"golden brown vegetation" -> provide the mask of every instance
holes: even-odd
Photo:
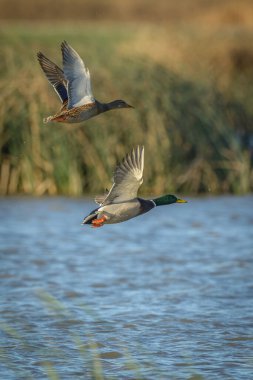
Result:
[[[113,167],[133,145],[144,143],[146,148],[145,167],[145,184],[142,191],[156,194],[169,191],[186,192],[229,192],[242,193],[252,191],[253,185],[252,161],[253,153],[253,110],[252,106],[253,52],[252,44],[253,30],[249,21],[251,17],[249,3],[245,1],[238,7],[234,1],[210,2],[194,2],[187,0],[184,7],[173,2],[159,1],[155,12],[151,1],[144,12],[143,1],[127,2],[106,2],[109,19],[119,18],[119,8],[126,19],[150,19],[156,20],[163,19],[171,22],[159,24],[82,23],[78,24],[68,23],[28,23],[18,25],[3,23],[0,32],[1,51],[0,64],[0,147],[0,194],[27,193],[40,195],[59,193],[77,195],[87,192],[95,193],[109,186]],[[135,110],[112,111],[79,125],[43,124],[42,118],[55,112],[59,106],[57,97],[48,84],[36,61],[36,52],[40,50],[60,64],[61,60],[59,46],[63,38],[72,44],[84,59],[91,72],[94,95],[102,102],[121,97],[135,106]],[[96,11],[92,17],[91,7],[98,9],[104,14],[103,1],[89,3],[84,17],[100,18]],[[34,12],[32,2],[26,16],[17,7],[12,17],[31,18]],[[65,1],[58,16],[68,18],[69,2]],[[6,3],[4,9],[6,18],[11,17]],[[82,13],[81,2],[76,1],[76,8]],[[52,7],[60,6],[57,0]],[[40,16],[44,17],[41,9]]]
[[[211,0],[185,0],[181,1],[167,0],[130,0],[126,1],[104,0],[57,0],[53,1],[49,0],[0,0],[1,19],[16,20],[76,20],[90,20],[131,21],[167,22],[171,23],[178,22],[197,22],[203,25],[233,24],[234,25],[242,24],[252,25],[252,17],[253,13],[251,0]]]

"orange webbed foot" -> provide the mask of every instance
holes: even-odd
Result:
[[[106,216],[102,216],[102,217],[98,219],[94,219],[92,222],[92,227],[96,228],[101,227],[102,227],[107,219]]]

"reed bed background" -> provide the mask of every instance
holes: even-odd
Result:
[[[189,14],[174,10],[174,16],[158,24],[159,16],[149,22],[136,23],[138,11],[123,23],[116,21],[118,13],[106,11],[113,19],[104,22],[42,21],[6,21],[11,18],[5,3],[5,19],[0,29],[0,193],[4,195],[20,193],[39,195],[48,194],[80,195],[84,193],[95,194],[110,186],[113,168],[134,145],[145,144],[145,179],[141,193],[157,194],[165,192],[190,193],[245,193],[253,190],[253,109],[252,105],[253,93],[253,27],[249,21],[251,16],[247,0],[237,8],[233,2],[222,1],[218,7]],[[125,110],[113,111],[77,125],[43,124],[42,118],[56,112],[60,105],[57,97],[44,76],[36,59],[36,51],[41,51],[61,66],[60,42],[67,40],[79,53],[91,71],[93,92],[97,100],[104,101],[120,98],[135,106],[135,110]],[[91,18],[101,18],[101,13],[89,13]],[[160,1],[160,19],[165,7],[164,2]],[[17,18],[22,19],[22,15],[18,14]]]

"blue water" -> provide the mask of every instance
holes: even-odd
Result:
[[[38,199],[30,198],[1,198],[0,203],[0,253],[1,257],[0,280],[1,288],[0,311],[0,379],[161,379],[253,379],[253,196],[227,197],[189,199],[189,203],[158,207],[149,213],[122,224],[105,226],[99,229],[81,226],[82,218],[95,206],[92,201],[85,199],[51,198]]]

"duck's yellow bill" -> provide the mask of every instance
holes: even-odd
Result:
[[[187,201],[182,199],[177,199],[176,203],[187,203]]]

